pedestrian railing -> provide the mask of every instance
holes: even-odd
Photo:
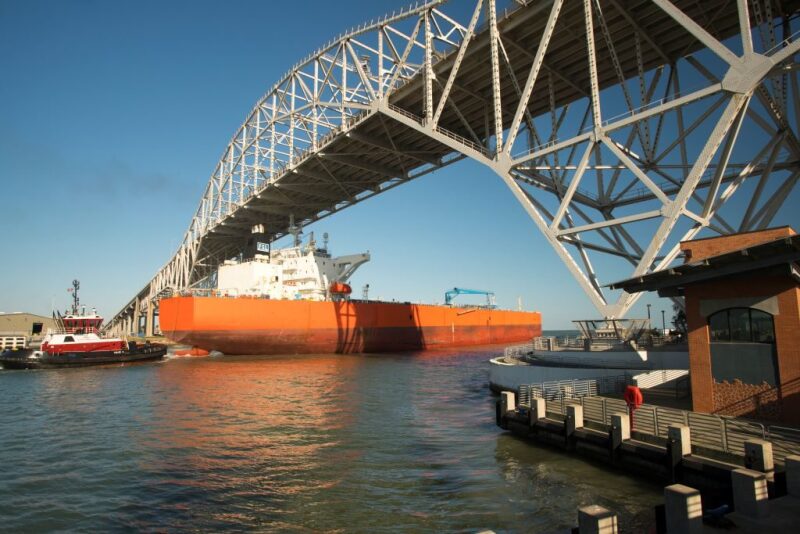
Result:
[[[649,371],[632,376],[633,383],[642,389],[647,389],[663,385],[680,379],[688,376],[689,371],[685,369],[663,369],[659,370]]]
[[[689,426],[692,446],[739,456],[744,456],[744,442],[751,439],[761,439],[771,441],[775,460],[782,460],[787,456],[800,454],[800,429],[770,425],[738,418],[675,409],[643,404],[633,412],[631,428],[635,433],[666,439],[671,425],[684,425]],[[520,386],[520,405],[530,407],[531,397],[545,398],[545,411],[550,417],[565,416],[569,404],[582,405],[585,424],[611,425],[611,416],[616,413],[630,413],[624,400],[599,396],[595,396],[599,385],[593,380],[576,380],[525,386]]]
[[[595,380],[589,380],[571,379],[573,380],[552,381],[528,385],[520,385],[518,389],[519,404],[529,407],[531,398],[543,398],[549,401],[553,401],[561,399],[570,399],[597,395],[597,384]]]

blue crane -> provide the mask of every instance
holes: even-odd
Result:
[[[451,290],[448,290],[445,294],[445,304],[450,305],[455,297],[462,294],[486,295],[487,299],[486,307],[492,308],[496,307],[494,298],[495,296],[493,292],[489,291],[474,289],[468,289],[455,287]]]

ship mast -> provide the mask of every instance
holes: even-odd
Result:
[[[80,287],[80,283],[78,279],[74,279],[72,283],[73,288],[72,289],[73,297],[72,314],[77,316],[79,308],[79,300],[78,291]]]
[[[294,247],[299,247],[301,242],[302,228],[295,224],[294,214],[290,214],[289,219],[289,224],[288,231],[294,238]]]

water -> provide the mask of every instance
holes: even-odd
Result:
[[[488,391],[488,358],[498,352],[477,351],[373,356],[253,357],[185,358],[138,366],[34,371],[0,371],[0,448],[3,464],[0,479],[0,529],[10,531],[228,530],[314,532],[459,532],[492,529],[498,532],[564,532],[577,523],[577,507],[595,502],[620,512],[622,529],[639,532],[651,526],[652,506],[661,501],[661,488],[550,449],[536,446],[501,431],[494,425],[494,399]]]

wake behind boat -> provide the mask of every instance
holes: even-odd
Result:
[[[160,360],[166,353],[166,346],[161,344],[138,343],[121,338],[104,338],[99,335],[99,329],[104,319],[93,310],[87,314],[85,307],[81,311],[78,296],[79,283],[76,279],[73,283],[73,307],[64,315],[54,316],[57,328],[49,331],[43,339],[39,349],[6,350],[0,353],[0,364],[5,369],[29,369],[75,367]]]

